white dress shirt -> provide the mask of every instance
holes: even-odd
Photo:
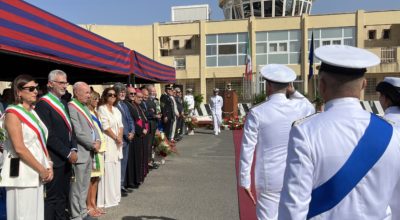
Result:
[[[326,103],[325,112],[313,116],[295,125],[290,132],[287,164],[279,209],[279,220],[305,220],[308,213],[312,190],[318,187],[330,179],[343,165],[347,160],[363,135],[370,121],[370,113],[362,109],[358,98],[341,98],[332,100]],[[311,219],[369,220],[379,220],[386,219],[387,215],[386,211],[400,177],[400,135],[394,128],[392,138],[385,152],[374,166],[349,194],[335,207]]]

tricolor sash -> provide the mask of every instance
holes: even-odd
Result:
[[[388,123],[374,114],[371,114],[370,122],[364,134],[361,138],[348,159],[337,173],[326,182],[312,191],[307,220],[328,211],[333,208],[351,192],[369,171],[381,157],[387,149],[393,134],[393,127]]]
[[[91,128],[94,129],[94,126],[92,118],[90,113],[79,101],[74,98],[68,104],[74,108],[83,115],[86,120]]]
[[[6,109],[6,113],[12,113],[14,114],[34,132],[37,136],[42,149],[46,156],[47,158],[48,156],[48,152],[46,146],[47,139],[44,129],[40,123],[38,117],[34,114],[33,113],[28,111],[23,107],[20,105],[11,105]]]
[[[66,110],[64,105],[62,104],[60,100],[51,93],[47,93],[47,94],[40,98],[40,100],[44,101],[52,107],[61,117],[64,121],[67,126],[71,134],[72,132],[72,126],[69,115],[68,114]]]

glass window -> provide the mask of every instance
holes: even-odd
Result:
[[[268,63],[273,64],[271,63],[280,64],[288,64],[288,54],[272,54],[268,55]]]
[[[351,28],[343,28],[343,35],[344,33],[343,37],[353,37],[354,35],[354,28],[350,27]]]
[[[268,35],[268,41],[279,41],[288,40],[288,32],[286,31],[276,31],[272,32],[269,32]]]
[[[291,42],[290,43],[290,52],[300,52],[300,41],[293,41]]]
[[[287,52],[287,43],[279,43],[279,52]]]
[[[268,1],[264,1],[264,17],[272,17],[272,1],[270,0],[266,0]]]
[[[324,40],[326,41],[322,41],[322,46],[331,45],[331,41],[329,40]]]
[[[277,52],[278,50],[278,43],[270,43],[269,46],[269,52]]]
[[[285,0],[275,0],[275,17],[280,16],[284,15],[283,14],[283,1]]]
[[[240,43],[242,44],[238,44],[238,54],[246,54],[247,52],[247,44],[245,43]]]
[[[216,39],[216,35],[206,35],[206,44],[212,44],[217,42]]]
[[[266,65],[268,63],[267,60],[267,55],[265,54],[263,55],[256,55],[256,61],[257,65]]]
[[[218,66],[236,66],[237,64],[237,56],[235,55],[221,55],[219,56],[218,57]]]
[[[216,45],[207,45],[206,48],[206,55],[216,55],[217,47]]]
[[[312,31],[311,30],[308,31],[308,37],[310,40],[312,36],[312,32],[314,33],[314,39],[319,39],[320,37],[320,29]]]
[[[256,40],[257,42],[262,41],[267,41],[267,37],[268,33],[266,32],[257,32],[256,35]]]
[[[234,44],[230,45],[220,45],[218,46],[218,50],[219,54],[236,54],[236,45],[232,45]]]
[[[248,55],[238,55],[238,65],[245,65],[246,60],[246,56]]]
[[[244,17],[246,18],[251,16],[251,12],[250,5],[249,3],[243,3],[243,7]]]
[[[247,42],[248,40],[247,41],[248,35],[247,33],[239,33],[238,36],[238,42]]]
[[[217,57],[207,57],[206,60],[207,66],[212,67],[217,66]]]
[[[292,53],[288,56],[290,56],[290,64],[298,64],[300,63],[300,59],[301,59],[300,53]]]
[[[267,53],[267,43],[257,43],[256,46],[256,53]]]
[[[237,42],[237,35],[235,34],[221,34],[219,35],[218,36],[218,43],[232,43]]]
[[[321,38],[341,38],[342,36],[342,28],[333,28],[329,29],[321,29]]]
[[[390,39],[390,29],[384,29],[383,31],[382,38],[385,39]]]
[[[289,32],[290,38],[290,40],[300,40],[300,31],[296,30],[293,30]]]
[[[255,17],[261,17],[261,2],[253,2],[253,13]]]
[[[332,43],[334,45],[341,45],[341,40],[333,40]]]
[[[376,39],[376,30],[369,30],[368,33],[368,39],[373,40],[371,39]]]
[[[344,39],[344,43],[342,44],[350,46],[355,46],[355,44],[354,39]]]

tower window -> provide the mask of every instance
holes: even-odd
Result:
[[[368,39],[372,40],[375,39],[376,39],[376,30],[369,30],[368,33]]]

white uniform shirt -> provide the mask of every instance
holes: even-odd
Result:
[[[393,123],[395,128],[399,131],[400,127],[400,107],[396,106],[391,106],[386,109],[385,112],[384,118],[388,119],[389,121]],[[390,206],[392,214],[392,220],[395,220],[400,219],[400,186],[397,186],[394,194],[390,203]]]
[[[215,95],[210,98],[210,107],[212,112],[215,113],[221,113],[222,111],[223,104],[223,100],[221,96],[217,95]]]
[[[193,95],[185,95],[184,98],[184,102],[187,102],[188,106],[188,108],[189,110],[194,109],[195,105],[195,103]]]
[[[312,190],[329,180],[343,165],[347,160],[365,131],[370,121],[370,113],[362,109],[358,98],[339,98],[326,103],[325,112],[313,116],[294,126],[290,132],[287,164],[279,209],[279,220],[305,220],[308,213]],[[314,219],[367,220],[380,220],[385,219],[389,201],[400,178],[400,135],[394,128],[392,138],[387,149],[375,165],[349,194],[338,204],[330,210],[313,218]]]
[[[246,188],[250,188],[251,182],[250,174],[254,151],[256,148],[255,182],[256,190],[272,192],[278,192],[282,189],[283,176],[286,158],[289,133],[292,123],[296,120],[302,118],[315,112],[314,106],[303,96],[296,91],[292,96],[296,98],[291,100],[286,98],[286,95],[281,93],[271,95],[267,101],[252,108],[247,115],[242,142],[241,158],[240,163],[240,185]]]

